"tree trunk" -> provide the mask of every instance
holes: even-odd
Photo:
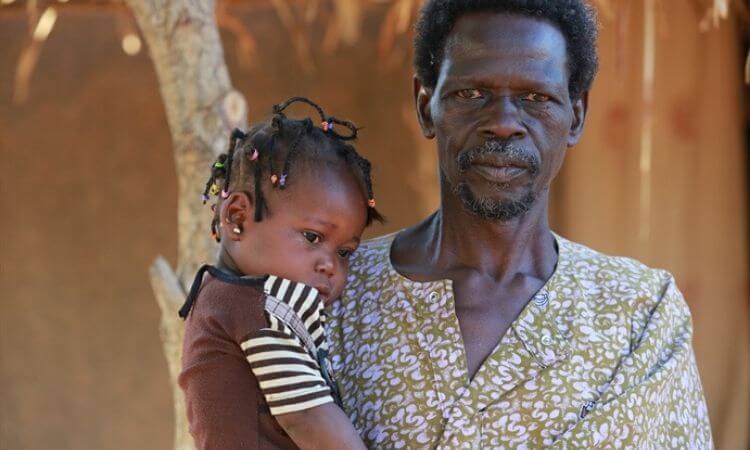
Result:
[[[150,270],[152,286],[162,314],[160,331],[173,389],[175,422],[174,449],[182,450],[195,448],[188,432],[183,395],[177,384],[177,376],[180,370],[183,324],[177,315],[193,276],[200,265],[211,260],[215,251],[215,244],[208,234],[210,215],[200,199],[211,161],[228,146],[228,134],[233,127],[246,128],[247,106],[244,97],[232,88],[215,17],[215,2],[211,0],[127,0],[148,46],[158,79],[172,138],[178,184],[178,258],[176,271],[172,269],[163,257],[157,257]]]

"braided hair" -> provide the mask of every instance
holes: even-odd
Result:
[[[237,129],[231,133],[227,153],[219,155],[213,164],[202,197],[204,205],[215,195],[218,201],[212,205],[213,217],[211,224],[211,233],[216,241],[220,241],[218,230],[219,220],[219,204],[233,191],[242,191],[254,200],[254,218],[256,222],[262,221],[267,208],[267,203],[263,188],[264,176],[270,180],[272,188],[284,190],[288,185],[290,171],[294,162],[302,160],[327,162],[342,161],[360,183],[366,196],[367,206],[366,224],[370,225],[374,221],[383,222],[384,218],[376,208],[373,191],[370,162],[359,154],[349,142],[357,138],[358,128],[351,122],[327,115],[319,105],[304,97],[292,97],[284,102],[273,106],[271,120],[255,125],[246,133]],[[310,118],[300,119],[290,119],[285,114],[286,109],[294,103],[303,103],[312,107],[318,114],[321,126],[317,127]],[[349,132],[342,134],[335,130],[338,125]]]

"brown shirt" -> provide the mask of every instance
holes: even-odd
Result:
[[[225,282],[207,274],[187,319],[183,351],[183,370],[179,377],[179,384],[185,393],[190,430],[199,449],[213,450],[258,449],[296,449],[297,447],[272,416],[240,344],[246,339],[250,331],[268,327],[269,323],[264,313],[263,282],[239,278],[232,282]]]

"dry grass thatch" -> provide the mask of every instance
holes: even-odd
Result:
[[[269,8],[274,10],[289,33],[300,65],[305,71],[314,71],[315,65],[308,36],[313,27],[325,27],[326,32],[322,47],[326,53],[333,52],[342,45],[352,46],[359,40],[362,21],[371,10],[379,10],[383,16],[377,43],[378,56],[386,68],[403,62],[407,55],[397,43],[411,34],[411,26],[424,0],[218,0],[216,17],[219,27],[236,41],[236,46],[243,69],[248,69],[255,59],[258,38],[237,17],[237,13],[248,9]],[[62,14],[107,10],[119,16],[117,31],[121,36],[124,51],[132,55],[141,50],[141,42],[129,11],[122,0],[0,0],[0,13],[24,14],[27,18],[28,28],[23,50],[16,66],[14,97],[15,103],[24,103],[28,96],[30,81],[44,42],[53,30],[55,23]],[[704,31],[718,26],[733,13],[749,26],[744,27],[750,36],[750,0],[688,0],[702,17],[699,27]],[[590,0],[598,10],[603,21],[617,23],[629,1],[621,0]],[[651,4],[657,14],[668,14],[663,0],[643,0],[647,7]],[[747,81],[750,85],[750,57],[749,53],[746,71]]]

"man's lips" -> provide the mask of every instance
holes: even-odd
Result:
[[[525,166],[515,162],[504,162],[488,160],[479,160],[472,161],[471,166],[481,176],[489,181],[497,183],[506,183],[522,175],[527,172],[528,168]]]
[[[470,162],[473,165],[488,166],[500,168],[508,167],[512,167],[524,169],[528,169],[529,167],[527,163],[516,158],[510,159],[512,158],[503,157],[499,155],[482,155],[472,159]]]

